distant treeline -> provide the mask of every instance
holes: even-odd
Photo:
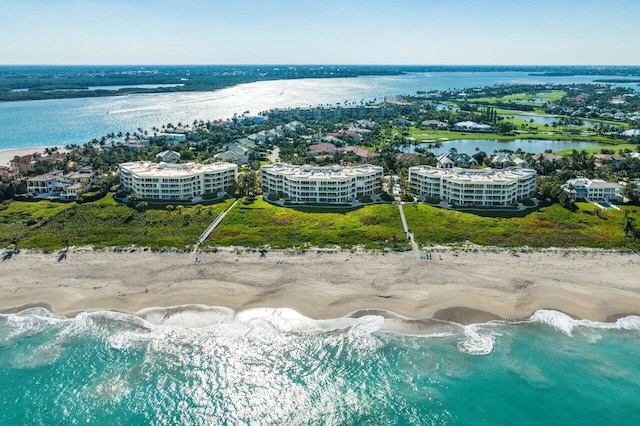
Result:
[[[525,72],[540,76],[604,75],[634,77],[640,75],[640,67],[620,66],[597,67],[523,66],[443,66],[325,65],[261,65],[225,66],[202,65],[159,66],[0,66],[0,101],[10,101],[109,96],[134,93],[156,93],[190,91],[210,91],[245,83],[268,80],[315,78],[332,78],[374,75],[398,75],[411,72]],[[108,86],[157,85],[173,84],[181,86],[153,88],[130,87],[117,90],[86,90],[90,87]]]
[[[0,67],[0,100],[5,101],[111,96],[126,93],[154,93],[188,91],[208,91],[245,83],[268,80],[314,78],[326,78],[353,77],[367,75],[398,75],[404,72],[397,67],[377,66],[283,66],[146,66],[142,67],[122,66],[8,66]],[[128,87],[117,90],[85,90],[89,87],[109,86],[156,85],[154,84],[181,84],[175,87],[145,88]]]

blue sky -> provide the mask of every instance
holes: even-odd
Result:
[[[316,0],[238,0],[230,1],[208,0],[110,0],[0,0],[0,64],[359,64],[605,64],[640,65],[640,0],[538,0],[534,1],[502,0],[390,0]]]

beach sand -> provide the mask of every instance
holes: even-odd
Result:
[[[640,314],[640,255],[594,251],[549,251],[526,253],[513,252],[433,250],[433,260],[419,259],[415,253],[350,252],[270,252],[262,258],[259,252],[224,250],[213,253],[198,253],[201,263],[197,264],[193,253],[155,253],[139,250],[131,252],[100,251],[72,249],[64,260],[58,261],[59,253],[21,252],[0,263],[0,310],[14,312],[31,305],[46,306],[57,313],[70,315],[87,310],[113,310],[137,312],[146,308],[196,304],[227,307],[237,310],[259,307],[290,308],[312,318],[338,318],[360,310],[386,310],[411,318],[437,318],[467,324],[501,318],[512,320],[529,318],[537,309],[555,309],[576,318],[600,321],[611,321],[628,314]]]
[[[8,166],[10,161],[16,156],[22,156],[32,154],[37,152],[44,153],[44,150],[49,147],[29,147],[25,148],[9,149],[4,150],[0,150],[0,166]],[[64,153],[65,151],[64,147],[58,147],[60,153]]]

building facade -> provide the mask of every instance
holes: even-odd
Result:
[[[173,200],[190,200],[208,194],[220,195],[235,184],[237,177],[237,164],[221,162],[210,164],[185,163],[181,164],[156,163],[144,161],[126,163],[120,164],[120,175],[121,185],[123,189],[134,192],[139,198],[146,199]]]
[[[279,163],[261,167],[262,190],[264,194],[271,193],[279,194],[290,202],[301,203],[338,204],[350,203],[362,196],[370,196],[381,192],[382,167],[373,165],[364,165],[353,167],[332,166],[328,167],[300,166]]]
[[[54,170],[50,172],[27,179],[27,193],[32,196],[39,196],[43,195],[54,196],[54,195],[64,199],[75,199],[78,193],[91,184],[94,180],[94,174],[90,169],[75,172],[65,173],[60,170]]]
[[[575,178],[567,181],[566,184],[562,185],[562,189],[568,193],[570,197],[576,200],[584,200],[588,202],[623,202],[624,186],[617,183],[608,182],[597,179],[593,180],[585,178]]]
[[[468,206],[498,206],[502,207],[514,204],[523,199],[528,198],[534,195],[536,186],[536,172],[530,169],[512,168],[497,170],[489,168],[481,169],[463,169],[459,168],[445,169],[426,166],[415,166],[409,168],[409,183],[412,190],[416,195],[440,199],[453,205]]]

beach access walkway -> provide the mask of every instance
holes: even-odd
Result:
[[[412,251],[417,254],[419,254],[419,248],[417,243],[415,242],[414,237],[412,230],[408,228],[408,223],[407,223],[403,208],[403,205],[398,192],[394,190],[394,199],[398,207],[401,220],[404,232],[412,247]]]
[[[240,199],[235,200],[230,207],[218,215],[205,231],[202,233],[194,247],[194,252],[197,251],[199,245],[206,240],[215,229],[222,221],[226,215],[240,200]]]

